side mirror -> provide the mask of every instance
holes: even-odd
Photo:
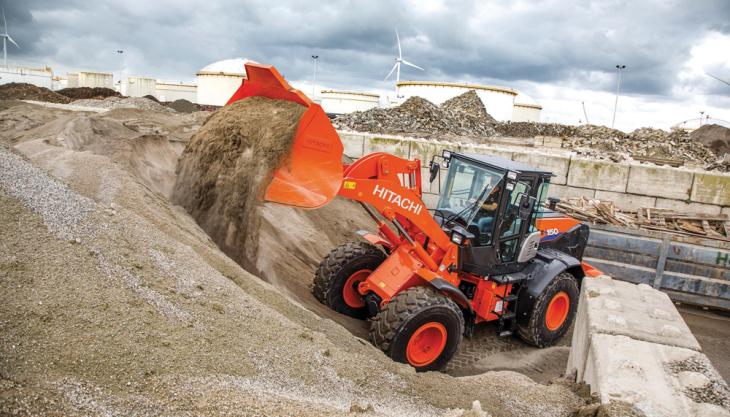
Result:
[[[533,210],[534,206],[536,202],[536,198],[527,194],[522,194],[519,201],[519,205],[518,214],[520,219],[524,220],[528,220]]]
[[[434,161],[431,161],[429,171],[430,171],[429,182],[431,183],[434,181],[440,170],[440,168],[439,164]]]

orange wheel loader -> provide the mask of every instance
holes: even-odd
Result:
[[[581,260],[589,234],[588,226],[544,206],[552,173],[499,157],[445,151],[423,168],[419,159],[409,160],[385,153],[371,153],[346,166],[341,163],[343,145],[324,111],[299,91],[291,88],[273,66],[246,64],[247,79],[227,103],[254,96],[293,101],[307,108],[299,123],[290,154],[282,161],[264,195],[266,201],[312,209],[325,205],[337,195],[360,202],[373,219],[377,232],[358,231],[363,240],[338,246],[322,260],[314,278],[313,295],[321,302],[344,315],[370,320],[370,340],[394,360],[412,365],[418,371],[443,369],[455,353],[464,335],[472,335],[475,324],[495,320],[499,335],[509,336],[516,332],[526,342],[541,347],[553,345],[570,327],[576,312],[581,278],[601,273]],[[434,210],[428,210],[422,199],[422,173],[442,181],[442,190]]]

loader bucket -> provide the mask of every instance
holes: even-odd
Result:
[[[343,168],[341,160],[343,151],[343,146],[327,115],[319,105],[313,102],[300,91],[291,87],[273,66],[249,63],[245,65],[247,78],[226,104],[230,104],[234,102],[248,97],[259,96],[295,102],[308,108],[300,119],[290,152],[273,173],[273,177],[265,192],[264,200],[304,208],[318,208],[332,200],[339,190],[343,179]]]

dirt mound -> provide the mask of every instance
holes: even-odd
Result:
[[[702,126],[691,133],[690,136],[692,140],[701,143],[710,149],[716,154],[721,156],[730,152],[730,129],[716,124],[709,124]]]
[[[479,110],[475,110],[473,105],[465,106],[464,101],[474,103],[469,97],[454,101],[446,108],[440,108],[427,100],[419,97],[411,97],[399,106],[387,109],[375,108],[362,112],[355,112],[337,117],[333,122],[336,128],[341,129],[379,133],[420,135],[426,137],[450,135],[457,136],[493,136],[494,131],[488,118],[478,115]]]
[[[181,113],[190,113],[198,111],[198,106],[190,101],[183,99],[179,99],[171,103],[168,103],[167,106]]]
[[[120,93],[110,88],[98,87],[91,88],[89,87],[74,87],[70,88],[66,88],[56,91],[60,94],[74,100],[83,99],[103,99],[109,97],[121,97]]]
[[[173,202],[184,207],[229,256],[238,261],[243,262],[253,259],[256,253],[256,247],[258,222],[253,212],[270,178],[271,173],[291,146],[297,126],[305,108],[297,103],[254,97],[239,101],[214,113],[188,143],[178,165],[178,174],[172,197]]]
[[[71,102],[71,99],[63,95],[57,93],[47,88],[25,83],[10,83],[6,84],[0,85],[0,100],[9,100],[13,99],[22,100],[31,100],[66,104]]]
[[[149,100],[153,101],[157,103],[161,103],[160,102],[155,96],[151,95],[144,95],[143,98],[145,98]]]

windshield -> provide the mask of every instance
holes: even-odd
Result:
[[[458,219],[466,225],[470,223],[479,208],[504,175],[501,171],[477,165],[455,158],[451,160],[447,177],[437,208],[446,215],[446,219]]]

